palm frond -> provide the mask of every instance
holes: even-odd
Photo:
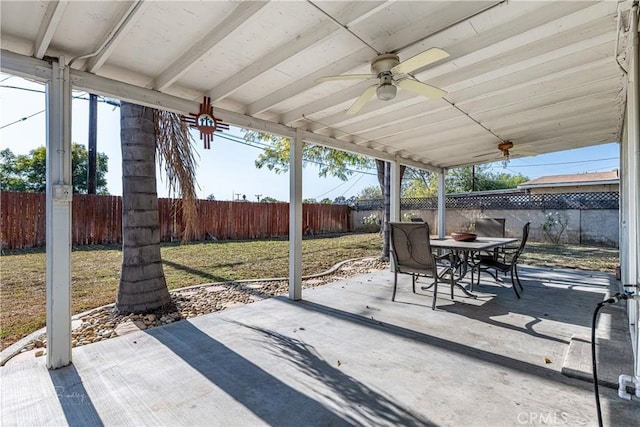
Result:
[[[166,173],[169,198],[178,197],[182,199],[181,207],[183,220],[185,225],[182,235],[182,242],[186,244],[195,234],[197,223],[197,200],[196,189],[197,185],[196,176],[197,161],[195,156],[197,155],[192,145],[194,142],[186,124],[180,120],[180,116],[175,113],[158,110],[154,110],[154,120],[156,140],[156,149],[160,166]]]

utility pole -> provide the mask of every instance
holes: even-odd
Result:
[[[476,180],[475,165],[472,165],[472,192],[475,192],[476,190]]]
[[[262,194],[256,194],[255,197],[256,197],[258,202],[260,202],[260,198],[262,197]]]
[[[89,116],[88,151],[87,185],[87,194],[96,194],[97,186],[97,95],[93,94],[90,94],[89,101]]]

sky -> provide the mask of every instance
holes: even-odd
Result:
[[[278,174],[265,168],[257,169],[254,163],[261,151],[260,146],[251,146],[244,143],[239,129],[232,127],[228,133],[215,134],[210,150],[205,150],[197,132],[193,132],[198,159],[197,179],[199,187],[198,196],[203,199],[212,194],[217,200],[230,200],[246,197],[250,202],[268,196],[284,202],[289,200],[289,173]],[[27,154],[32,150],[46,144],[44,85],[0,73],[0,149],[10,148],[14,154]],[[619,168],[619,147],[616,143],[580,149],[509,160],[505,167],[502,162],[492,164],[491,170],[515,174],[521,173],[531,179],[546,175],[607,171]],[[107,188],[111,195],[121,195],[122,191],[119,115],[119,108],[104,102],[98,102],[98,130],[97,143],[98,151],[108,156]],[[313,198],[319,201],[325,198],[334,199],[340,196],[349,197],[358,195],[363,188],[378,185],[374,170],[353,173],[347,182],[329,177],[319,178],[316,164],[306,164],[303,173],[303,199]],[[74,92],[72,124],[72,142],[87,145],[88,135],[88,94],[84,92]],[[166,181],[159,178],[158,197],[167,197]]]

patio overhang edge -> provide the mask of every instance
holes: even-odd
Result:
[[[147,88],[137,86],[71,68],[70,74],[73,87],[100,95],[114,98],[154,108],[159,108],[181,114],[187,114],[199,110],[200,104],[196,101],[182,98]],[[401,164],[442,174],[442,169],[429,164],[340,140],[308,131],[303,131],[303,137],[304,141],[391,162],[397,161]],[[0,53],[0,71],[41,82],[49,81],[52,75],[50,62],[8,51],[3,49]],[[235,112],[227,110],[216,108],[215,113],[222,121],[236,126],[291,138],[295,138],[296,128]]]

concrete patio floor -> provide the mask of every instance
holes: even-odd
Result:
[[[53,371],[46,370],[44,358],[9,363],[0,369],[2,383],[0,425],[5,426],[75,425],[234,426],[272,425],[281,426],[338,425],[412,426],[433,425],[470,426],[567,425],[597,425],[592,383],[563,375],[563,365],[585,366],[584,361],[570,362],[580,351],[570,351],[576,336],[589,340],[592,309],[610,290],[612,279],[608,274],[525,267],[521,270],[525,293],[519,301],[510,288],[484,279],[477,301],[456,292],[455,302],[448,299],[448,286],[440,285],[437,311],[430,310],[432,292],[411,293],[410,276],[400,276],[397,302],[390,302],[393,276],[389,271],[364,275],[303,292],[304,301],[275,298],[73,349],[73,365]],[[604,426],[631,426],[640,423],[640,402],[620,399],[612,388],[600,387]],[[602,355],[610,344],[628,342],[622,303],[603,309],[598,332]],[[631,373],[631,361],[624,357],[600,360],[599,369],[606,376]]]

